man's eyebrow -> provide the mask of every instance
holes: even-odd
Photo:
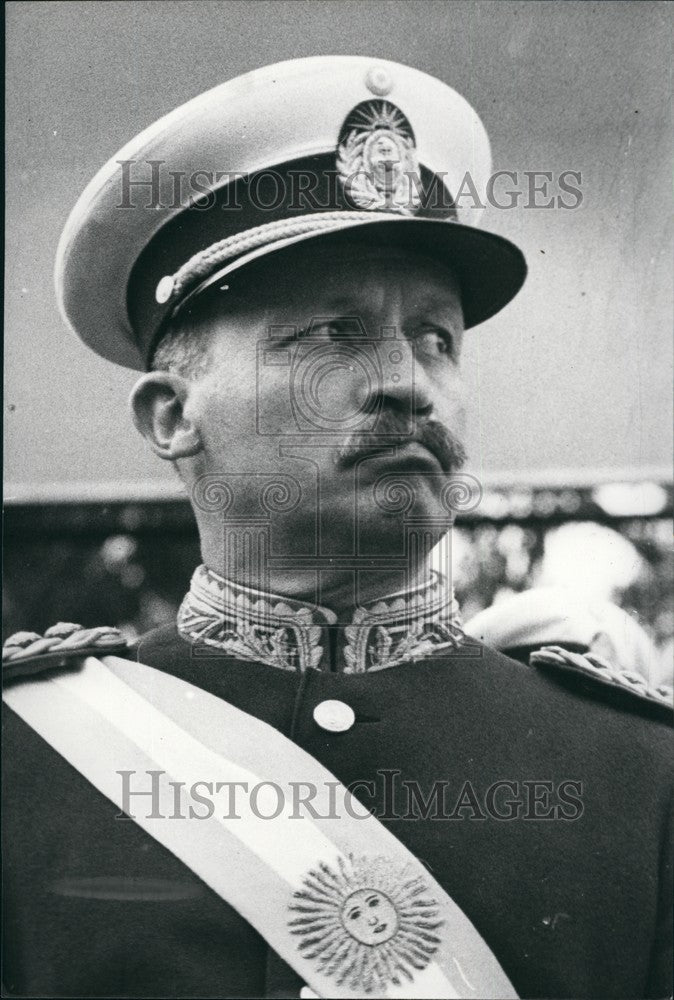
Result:
[[[457,308],[458,304],[456,292],[452,288],[443,289],[439,288],[435,291],[428,291],[418,298],[414,303],[417,310],[437,308],[439,306],[443,308]]]
[[[339,312],[345,315],[358,315],[360,310],[365,310],[368,304],[364,298],[360,303],[357,299],[348,297],[335,297],[326,301],[324,307],[325,312]]]
[[[419,313],[440,308],[444,310],[460,311],[454,293],[439,291],[435,293],[431,293],[418,300],[410,303],[410,312]],[[361,300],[355,297],[336,296],[325,301],[323,308],[325,312],[339,312],[346,316],[357,315],[361,312],[366,312],[372,308],[372,303],[370,297],[365,297]]]

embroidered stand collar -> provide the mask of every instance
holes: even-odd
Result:
[[[354,609],[350,625],[337,625],[337,617],[331,610],[308,603],[257,591],[226,580],[201,565],[194,573],[189,591],[182,602],[177,619],[179,633],[189,641],[215,647],[238,659],[265,663],[286,670],[302,672],[309,668],[357,673],[383,669],[403,662],[424,658],[440,650],[457,648],[463,640],[458,604],[445,578],[434,570],[426,582],[417,587]]]

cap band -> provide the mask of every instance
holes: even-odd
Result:
[[[221,240],[192,256],[174,275],[163,277],[157,285],[155,296],[158,303],[180,302],[188,293],[193,294],[199,292],[201,279],[210,278],[220,266],[250,251],[297,236],[334,230],[347,221],[351,224],[372,222],[372,216],[364,215],[363,211],[335,211],[278,220],[261,225]],[[379,213],[377,217],[395,219],[400,217],[393,213]]]

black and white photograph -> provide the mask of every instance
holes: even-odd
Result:
[[[664,1000],[672,997],[674,584],[672,443],[672,4],[658,0],[15,0],[6,4],[2,859],[2,997],[254,1000]]]

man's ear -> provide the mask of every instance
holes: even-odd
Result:
[[[192,419],[186,416],[186,403],[191,384],[180,375],[160,371],[146,374],[138,382],[132,391],[130,402],[135,425],[159,457],[169,461],[190,457],[202,450],[203,445],[199,431]]]

